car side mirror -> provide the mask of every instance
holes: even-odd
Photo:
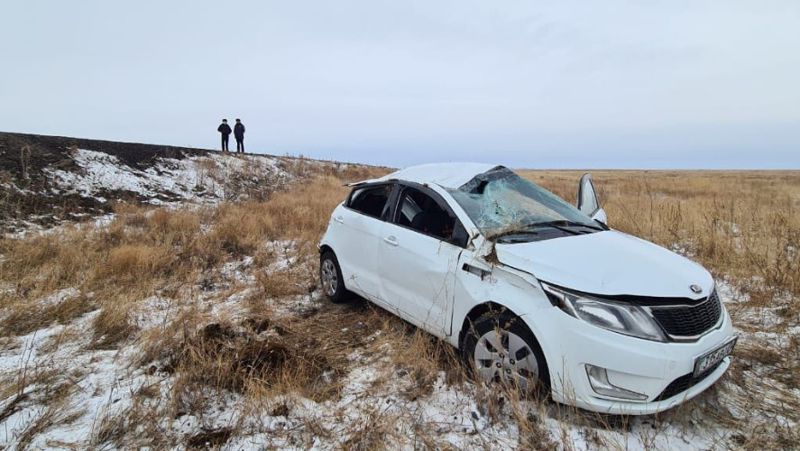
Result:
[[[601,207],[591,174],[587,173],[581,177],[579,184],[577,204],[577,208],[582,212],[593,219],[606,225],[608,222],[607,215]]]

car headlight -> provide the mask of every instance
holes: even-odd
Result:
[[[569,315],[599,327],[622,334],[649,340],[665,342],[666,338],[661,329],[644,309],[635,305],[595,298],[582,294],[578,294],[543,283],[541,284],[551,302]]]

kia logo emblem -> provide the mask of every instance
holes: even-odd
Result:
[[[702,288],[699,285],[693,284],[690,286],[691,291],[697,294],[701,293],[702,292]]]

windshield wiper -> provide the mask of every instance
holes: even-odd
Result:
[[[571,235],[583,235],[591,232],[580,232],[571,227],[582,227],[600,232],[604,230],[600,227],[590,225],[579,222],[571,221],[564,219],[560,219],[555,221],[535,222],[532,224],[528,224],[528,227],[534,229],[550,227],[569,233]]]
[[[488,239],[495,240],[512,235],[535,235],[539,233],[534,229],[541,228],[553,228],[574,235],[585,234],[570,227],[581,227],[603,232],[605,229],[600,227],[578,222],[566,220],[555,220],[550,221],[530,223],[489,236]]]
[[[563,227],[583,227],[594,230],[601,231],[606,230],[601,227],[580,222],[574,221],[570,221],[566,219],[558,219],[554,221],[536,222],[527,226],[532,227],[553,227],[560,230],[562,226]]]
[[[504,237],[514,235],[537,235],[539,232],[532,230],[518,229],[509,230],[503,231],[487,237],[490,240],[497,240]]]

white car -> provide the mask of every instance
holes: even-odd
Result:
[[[324,293],[334,302],[344,301],[351,291],[458,347],[479,380],[507,383],[524,390],[545,387],[558,402],[594,411],[616,414],[651,414],[668,409],[703,392],[724,374],[731,362],[731,353],[736,341],[729,315],[717,296],[713,277],[702,266],[650,242],[610,229],[588,173],[579,181],[578,208],[502,166],[471,163],[418,165],[372,180],[356,183],[347,199],[334,210],[327,230],[320,243],[320,277]]]

